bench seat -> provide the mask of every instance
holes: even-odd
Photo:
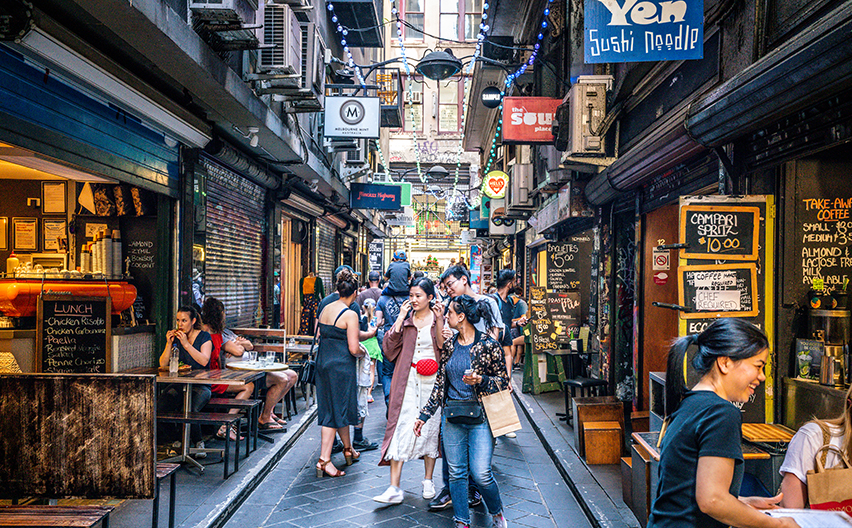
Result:
[[[40,527],[49,526],[79,528],[91,528],[100,523],[104,528],[108,528],[109,522],[109,515],[115,508],[106,506],[61,506],[39,505],[0,506],[0,527]]]
[[[246,411],[246,415],[248,419],[248,433],[253,440],[253,448],[251,441],[246,441],[246,452],[245,456],[248,457],[250,446],[253,450],[257,450],[258,422],[260,411],[263,401],[258,399],[250,399],[246,400],[233,398],[212,398],[206,406],[214,409],[218,408],[235,409]]]
[[[157,421],[167,423],[188,424],[211,425],[219,426],[226,425],[229,429],[231,425],[237,425],[238,430],[242,416],[238,414],[224,413],[213,413],[198,412],[185,414],[179,413],[162,413],[157,415]],[[226,479],[231,475],[228,471],[228,460],[230,452],[230,434],[225,434],[225,449],[223,458],[224,472],[223,478]],[[239,452],[240,444],[239,435],[237,435],[234,462],[234,472],[239,471]]]

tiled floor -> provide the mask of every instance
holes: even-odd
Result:
[[[389,467],[378,467],[379,450],[362,453],[361,461],[346,469],[345,477],[316,479],[314,467],[319,451],[319,428],[313,425],[294,445],[259,487],[234,514],[226,528],[260,527],[375,526],[401,528],[411,526],[452,527],[452,509],[432,513],[427,510],[427,501],[421,498],[422,462],[408,462],[403,469],[402,486],[405,491],[405,501],[401,504],[387,507],[375,502],[370,498],[383,492],[389,484]],[[493,462],[495,478],[498,483],[506,517],[513,527],[585,527],[589,523],[526,419],[520,415],[524,427],[513,440],[502,437],[497,440]],[[381,389],[377,388],[375,395],[379,397],[370,408],[371,414],[365,427],[367,437],[380,443],[385,429],[384,403],[381,399]],[[491,526],[489,517],[481,505],[471,512],[474,526]],[[435,485],[441,490],[440,460],[435,471]],[[342,468],[343,455],[334,455],[333,462]]]

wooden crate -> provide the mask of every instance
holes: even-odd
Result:
[[[586,462],[590,465],[610,465],[619,464],[621,459],[623,440],[623,430],[621,424],[616,421],[606,421],[602,422],[586,422],[584,425],[584,435],[586,445],[595,446],[586,453]]]
[[[604,421],[617,421],[621,426],[622,432],[624,429],[624,404],[613,396],[574,398],[572,402],[574,421],[574,426],[575,444],[577,452],[580,457],[585,457],[585,449],[584,426],[585,422]]]
[[[643,528],[647,525],[648,517],[650,513],[651,499],[651,456],[641,444],[635,443],[631,447],[632,473],[632,485],[631,487],[632,499],[631,509]]]
[[[622,492],[623,501],[632,511],[633,507],[632,502],[633,502],[632,493],[632,459],[629,457],[621,457],[621,470]]]

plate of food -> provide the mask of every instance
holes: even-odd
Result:
[[[191,366],[182,362],[179,365],[178,372],[186,372],[190,370],[191,370]],[[162,366],[157,369],[161,372],[166,372],[170,371],[168,366],[162,367]]]

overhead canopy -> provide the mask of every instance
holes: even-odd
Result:
[[[703,145],[716,147],[748,134],[816,102],[836,95],[852,85],[852,46],[849,41],[852,34],[852,3],[846,2],[818,22],[759,60],[711,92],[697,100],[690,108],[686,124],[690,135]]]

